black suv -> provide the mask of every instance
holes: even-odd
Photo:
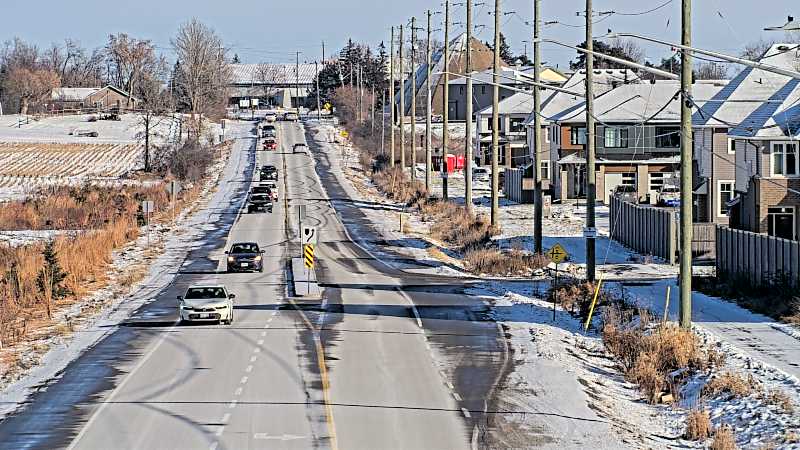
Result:
[[[259,175],[259,181],[272,180],[277,181],[277,167],[269,165],[265,165],[260,168]]]
[[[227,272],[244,271],[254,271],[263,272],[263,258],[264,250],[260,249],[257,243],[247,242],[235,243],[231,246],[230,250],[225,252],[227,256]]]
[[[273,202],[270,193],[256,193],[250,192],[248,200],[247,211],[248,213],[259,212],[265,212],[272,213],[273,207]]]

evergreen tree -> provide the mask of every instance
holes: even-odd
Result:
[[[52,301],[63,298],[71,294],[71,291],[62,284],[68,275],[60,266],[55,248],[55,243],[51,240],[46,243],[42,254],[44,258],[44,265],[40,270],[37,276],[37,286],[45,301],[48,319],[52,316]]]
[[[510,64],[514,59],[514,57],[503,33],[501,32],[499,37],[500,41],[500,59],[508,64]],[[494,43],[486,42],[487,47],[494,52],[493,44]]]
[[[232,61],[233,64],[240,64],[241,62],[241,61],[238,54],[234,54]]]

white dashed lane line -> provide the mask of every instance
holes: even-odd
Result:
[[[235,408],[238,402],[238,401],[236,398],[229,403],[228,408],[231,409]]]
[[[462,400],[461,396],[458,393],[454,392],[452,394],[456,401],[461,402]]]
[[[261,339],[257,341],[257,345],[261,346],[262,344],[263,346],[264,340],[265,339]]]
[[[243,390],[243,388],[242,387],[238,387],[234,393],[235,396],[240,396],[242,394]]]
[[[248,377],[247,376],[243,376],[241,380],[240,381],[241,384],[246,384],[248,380]]]
[[[258,360],[257,356],[252,356],[250,359],[250,361],[251,363],[256,362],[257,358]]]
[[[466,408],[462,407],[461,410],[465,418],[471,418],[471,414],[470,413]]]
[[[250,365],[245,369],[245,372],[250,373],[252,371],[253,367],[254,366]]]

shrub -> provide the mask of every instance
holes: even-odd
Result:
[[[545,266],[546,262],[544,257],[540,255],[535,255],[519,250],[513,250],[505,252],[492,248],[487,249],[471,249],[466,251],[465,258],[467,268],[474,272],[492,275],[526,275],[534,270]]]
[[[732,398],[739,398],[751,395],[756,387],[756,382],[752,376],[748,374],[746,378],[739,374],[732,372],[726,372],[716,376],[706,383],[702,388],[701,395],[708,397],[717,397],[723,395],[727,395]]]
[[[711,423],[709,415],[706,410],[701,410],[693,409],[687,414],[686,421],[686,429],[684,433],[684,438],[693,441],[704,441],[709,438],[711,431]]]
[[[36,280],[36,284],[44,300],[48,319],[52,317],[52,301],[61,299],[72,293],[64,284],[64,280],[67,278],[67,274],[62,270],[57,257],[54,241],[51,240],[46,243],[42,252],[42,255],[44,259],[43,266],[39,271]]]
[[[708,448],[711,450],[735,450],[738,448],[736,444],[734,432],[730,426],[726,425],[722,425],[716,429],[713,435],[713,440]]]

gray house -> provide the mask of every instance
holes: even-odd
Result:
[[[473,110],[474,114],[492,105],[493,97],[493,85],[489,84],[493,81],[492,68],[482,72],[473,72]],[[514,95],[516,91],[508,88],[530,90],[532,86],[533,74],[529,74],[522,71],[510,68],[503,68],[497,81],[506,87],[500,87],[500,102]],[[449,119],[456,121],[466,121],[466,77],[452,79],[449,83]]]

